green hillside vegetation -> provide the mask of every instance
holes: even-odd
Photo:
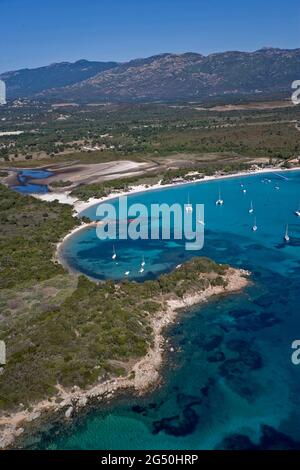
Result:
[[[97,183],[88,184],[84,185],[85,184],[80,185],[71,192],[71,196],[73,196],[81,200],[86,201],[91,197],[100,198],[108,196],[113,192],[124,191],[128,191],[132,185],[142,184],[149,185],[155,182],[159,181],[159,174],[152,174],[143,176],[138,175],[133,177],[121,178],[114,180]]]
[[[221,266],[205,258],[195,258],[170,274],[162,275],[158,280],[142,283],[124,282],[116,285],[111,281],[96,284],[83,276],[78,277],[66,273],[63,268],[52,261],[55,243],[78,222],[72,218],[70,207],[53,203],[45,203],[28,196],[21,196],[0,185],[1,250],[0,255],[0,340],[5,340],[7,347],[7,364],[0,378],[0,407],[3,411],[20,407],[20,403],[27,407],[34,401],[55,395],[57,383],[67,387],[78,386],[83,387],[126,373],[128,361],[144,355],[152,341],[151,318],[154,313],[164,308],[164,303],[168,297],[180,297],[189,292],[200,291],[212,284],[225,284],[224,275],[227,271],[227,266]]]
[[[124,159],[162,163],[165,158],[183,153],[188,156],[193,155],[198,158],[211,160],[212,156],[223,157],[231,153],[244,162],[250,159],[279,158],[284,159],[299,155],[300,146],[300,133],[295,128],[295,122],[300,119],[300,106],[278,108],[227,110],[221,111],[209,109],[197,104],[173,105],[162,104],[89,106],[79,106],[54,108],[44,103],[34,105],[30,102],[20,107],[7,106],[0,109],[1,126],[3,131],[22,130],[23,134],[16,136],[1,136],[0,163],[3,167],[16,166],[16,162],[22,162],[22,166],[33,167],[39,162],[44,165],[78,162],[89,164]],[[89,151],[83,150],[85,146],[102,148],[101,150]]]
[[[19,195],[0,184],[0,288],[12,288],[28,282],[38,282],[63,272],[63,268],[59,265],[50,262],[53,255],[54,245],[65,234],[80,222],[73,217],[71,207],[67,205],[62,205],[57,202],[51,203],[46,203],[29,196]]]

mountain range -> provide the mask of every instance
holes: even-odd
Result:
[[[300,49],[287,50],[272,48],[264,48],[254,52],[242,52],[234,51],[211,54],[207,56],[195,53],[174,54],[166,53],[143,59],[132,60],[126,63],[108,62],[94,62],[81,60],[74,63],[64,62],[34,69],[25,69],[1,74],[0,78],[6,82],[8,99],[24,98],[37,99],[45,101],[96,102],[165,101],[192,100],[202,100],[207,97],[227,95],[251,95],[255,93],[266,93],[287,92],[291,90],[291,83],[300,77]]]

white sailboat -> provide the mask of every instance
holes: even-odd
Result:
[[[115,247],[113,244],[113,251],[112,260],[115,260],[117,258],[116,249],[115,251]]]
[[[190,203],[190,198],[188,194],[188,204],[185,205],[185,209],[186,213],[191,213],[193,212],[193,208],[191,204]]]
[[[254,211],[253,202],[251,201],[249,212],[251,215]]]
[[[145,259],[143,255],[143,261],[142,259],[141,267],[144,267],[146,263],[145,264]]]
[[[143,274],[142,273],[144,272],[144,268],[142,266],[139,271],[139,273]]]
[[[254,220],[254,224],[252,228],[252,231],[256,232],[258,229],[256,221],[256,217]]]
[[[222,206],[224,203],[223,199],[221,197],[221,191],[219,187],[219,197],[217,201],[216,200],[216,205]]]
[[[130,272],[131,271],[127,271],[123,274],[125,274],[125,276],[129,276]]]
[[[285,242],[287,242],[287,244],[290,240],[290,238],[288,232],[288,223],[286,226],[286,230],[284,238]]]
[[[295,211],[295,215],[299,217],[300,217],[300,202],[299,205],[298,210]]]

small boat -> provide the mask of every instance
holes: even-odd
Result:
[[[287,242],[287,244],[290,240],[290,238],[288,232],[288,225],[286,225],[286,230],[284,238],[285,242]]]
[[[254,211],[252,200],[251,202],[249,212],[251,215]]]
[[[276,190],[280,190],[280,188],[277,184],[275,187]]]
[[[256,217],[254,220],[254,224],[252,228],[252,231],[256,232],[258,229],[256,222]]]
[[[300,217],[300,202],[299,205],[298,210],[295,211],[295,215],[298,217]]]
[[[224,203],[223,199],[221,197],[221,191],[219,187],[219,197],[217,201],[216,200],[216,205],[222,206]]]
[[[144,268],[142,266],[139,271],[139,273],[143,274],[142,273],[144,272]]]
[[[245,189],[243,189],[243,193],[246,194],[247,192],[247,190]]]
[[[143,257],[143,261],[142,259],[141,267],[144,267],[146,263],[145,262],[144,255]]]
[[[112,258],[114,261],[117,257],[116,250],[115,251],[115,246],[113,246],[113,253]]]
[[[186,213],[191,213],[193,212],[193,208],[191,204],[190,203],[190,199],[188,194],[188,204],[185,205],[185,209]]]
[[[130,272],[131,271],[127,271],[123,274],[125,274],[125,276],[129,276]]]

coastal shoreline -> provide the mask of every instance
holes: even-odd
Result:
[[[287,168],[273,167],[275,168],[265,168],[253,170],[247,170],[224,175],[212,175],[190,181],[186,181],[174,182],[166,184],[161,184],[161,181],[155,184],[149,185],[141,184],[143,185],[132,185],[129,190],[112,192],[108,195],[100,198],[91,198],[87,201],[83,201],[71,196],[69,191],[57,192],[58,193],[53,192],[44,194],[33,194],[33,196],[39,199],[50,202],[56,200],[61,203],[73,206],[74,211],[74,215],[78,216],[82,212],[87,209],[96,205],[116,199],[120,197],[152,191],[161,190],[167,188],[171,188],[179,186],[195,184],[218,180],[243,177],[259,174],[281,172],[300,171],[300,165],[299,167]]]
[[[133,195],[134,194],[141,194],[145,192],[158,190],[180,186],[203,183],[211,181],[249,176],[259,174],[263,174],[277,172],[287,172],[300,170],[300,167],[290,168],[292,169],[272,168],[267,168],[250,171],[246,171],[225,175],[214,175],[195,180],[191,182],[178,182],[162,185],[161,182],[149,186],[144,185],[132,186],[129,190],[109,193],[109,195],[101,198],[91,198],[87,201],[82,201],[70,196],[68,192],[58,193],[51,193],[40,195],[33,195],[37,198],[46,201],[53,201],[56,199],[61,203],[73,205],[74,211],[74,215],[78,217],[82,211],[102,203],[115,200],[120,197]],[[61,254],[61,248],[66,241],[76,233],[89,227],[97,226],[98,221],[92,221],[94,222],[82,223],[73,229],[64,237],[60,240],[56,247],[54,258],[54,261],[59,263],[72,274],[79,275],[80,273],[70,267]],[[92,280],[97,281],[97,279]]]
[[[154,335],[154,343],[145,356],[134,364],[129,374],[125,377],[115,378],[99,384],[87,390],[80,390],[77,386],[67,391],[57,384],[57,394],[50,399],[46,399],[37,403],[30,410],[23,410],[0,417],[0,449],[12,447],[17,439],[24,433],[24,427],[30,423],[38,423],[40,417],[47,413],[63,413],[68,421],[76,412],[87,406],[89,401],[95,399],[100,402],[104,400],[108,401],[116,396],[116,392],[133,390],[140,396],[152,387],[157,386],[161,380],[160,371],[163,361],[163,355],[166,350],[166,341],[162,332],[175,321],[179,310],[183,310],[208,301],[213,297],[238,292],[245,288],[249,283],[249,273],[243,270],[228,268],[228,283],[226,287],[218,286],[210,287],[199,294],[188,295],[182,299],[167,300],[167,309],[159,312],[152,320],[152,327]],[[214,175],[190,182],[180,182],[164,185],[158,184],[147,187],[143,186],[133,186],[130,190],[111,194],[99,199],[91,199],[87,202],[79,201],[74,198],[70,198],[67,193],[60,193],[64,199],[59,201],[65,203],[67,197],[69,204],[73,205],[76,216],[85,209],[97,204],[123,196],[178,186],[228,178],[235,178],[259,174],[299,170],[299,167],[291,169],[269,168],[226,175]],[[63,243],[76,232],[91,225],[95,225],[99,222],[84,223],[70,231],[56,246],[54,261],[61,262],[59,250]],[[36,195],[40,199],[51,200],[42,196]],[[52,197],[56,200],[55,193],[49,193]]]
[[[154,337],[152,345],[145,356],[135,362],[128,374],[124,377],[114,378],[85,390],[80,389],[75,386],[69,391],[57,384],[57,393],[54,397],[33,404],[30,410],[23,410],[0,417],[0,449],[10,448],[24,432],[24,428],[30,423],[37,422],[46,412],[57,413],[64,413],[66,421],[71,419],[74,414],[88,405],[89,401],[95,399],[100,402],[104,399],[109,400],[115,397],[116,392],[133,389],[138,395],[143,395],[152,387],[157,386],[160,382],[160,372],[163,362],[163,357],[166,350],[166,339],[163,334],[165,329],[173,323],[177,317],[179,311],[188,309],[196,305],[201,305],[214,297],[239,292],[248,286],[250,273],[240,269],[228,268],[225,276],[226,284],[222,286],[210,286],[200,293],[187,294],[183,299],[169,299],[165,302],[165,306],[152,318],[151,323]]]

